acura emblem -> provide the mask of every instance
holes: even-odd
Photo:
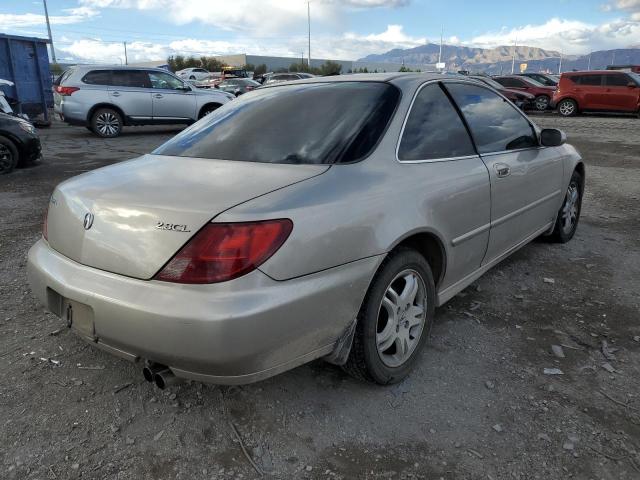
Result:
[[[89,230],[92,226],[94,219],[94,215],[91,213],[87,213],[84,218],[84,220],[83,225],[85,230]]]

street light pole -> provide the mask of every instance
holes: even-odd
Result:
[[[47,27],[50,46],[51,46],[51,54],[54,65],[55,64],[57,63],[54,46],[52,38],[52,34],[50,24],[46,0],[43,0],[44,7]]]
[[[311,46],[310,21],[310,1],[311,0],[307,1],[308,11],[308,63],[309,71],[311,68]]]
[[[128,65],[127,48],[127,43],[125,40],[123,43],[124,47],[125,61],[125,65]]]

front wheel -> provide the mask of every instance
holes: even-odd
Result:
[[[558,212],[554,229],[550,237],[551,240],[558,243],[565,243],[571,240],[576,232],[580,216],[583,192],[583,178],[579,172],[574,171],[571,178],[563,203]]]
[[[5,137],[0,136],[0,175],[10,173],[16,166],[18,162],[18,153],[17,149],[11,140]]]
[[[435,286],[430,266],[423,256],[414,250],[403,248],[393,252],[385,259],[371,284],[359,313],[352,347],[347,361],[343,368],[349,374],[360,379],[384,385],[399,382],[408,375],[428,338],[435,314]]]
[[[198,119],[200,119],[208,115],[214,111],[222,105],[216,104],[208,104],[210,105],[205,105],[201,110]]]
[[[574,100],[570,99],[563,99],[558,105],[558,111],[562,116],[567,117],[575,116],[578,112],[578,108],[577,104]]]
[[[544,95],[540,95],[535,98],[535,105],[536,109],[540,111],[544,111],[548,108],[550,101],[549,97],[548,97]]]

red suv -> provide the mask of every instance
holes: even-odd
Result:
[[[535,98],[535,106],[537,110],[545,111],[549,107],[550,103],[556,89],[556,87],[550,86],[545,86],[538,82],[528,77],[512,75],[514,76],[503,76],[493,77],[496,81],[508,89],[522,91],[532,94]]]
[[[562,74],[558,87],[552,101],[552,107],[556,107],[562,116],[572,116],[584,111],[602,111],[640,113],[640,74],[607,70],[601,71],[568,72]]]

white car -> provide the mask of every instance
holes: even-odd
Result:
[[[207,79],[211,77],[211,73],[207,70],[202,68],[187,68],[176,72],[176,76],[177,75],[182,78],[192,80],[202,80]]]

